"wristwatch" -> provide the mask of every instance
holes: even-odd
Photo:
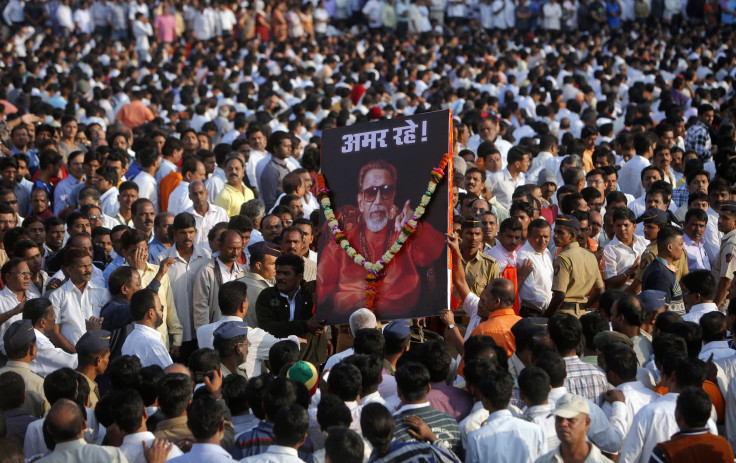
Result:
[[[456,326],[456,324],[454,323],[451,324],[446,327],[449,329],[454,329]]]

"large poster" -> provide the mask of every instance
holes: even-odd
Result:
[[[447,175],[441,178],[435,173],[436,188],[430,187],[434,169],[438,168],[449,151],[451,123],[450,111],[446,110],[332,129],[323,133],[321,165],[329,204],[325,221],[322,226],[319,241],[316,318],[332,323],[347,323],[350,314],[359,308],[372,305],[378,320],[432,316],[448,306],[449,292],[448,257],[444,234],[448,231],[450,201]],[[396,253],[379,271],[371,271],[371,263],[382,263],[387,251]],[[396,242],[408,228],[414,233],[403,244]],[[329,223],[329,217],[334,216],[338,226]],[[451,162],[443,171],[452,173]],[[341,241],[341,246],[334,240],[337,232]],[[421,206],[422,200],[429,203],[426,208]]]

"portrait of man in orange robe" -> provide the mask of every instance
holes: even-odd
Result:
[[[434,272],[446,267],[445,262],[436,268],[432,265],[445,253],[444,235],[426,221],[420,220],[416,231],[379,275],[380,279],[378,294],[375,300],[375,313],[381,320],[416,317],[418,312],[427,311],[427,307],[424,303],[430,299],[437,285],[432,284]],[[352,247],[370,262],[377,262],[395,242],[403,226],[414,215],[409,199],[400,208],[396,205],[397,185],[397,172],[395,167],[385,159],[371,160],[363,165],[358,173],[357,213],[353,214],[356,223],[352,225],[343,223],[341,225]],[[365,306],[366,270],[358,264],[341,248],[331,240],[320,254],[317,284],[318,316],[334,320],[346,320],[353,311]]]

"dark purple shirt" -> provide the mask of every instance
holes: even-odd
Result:
[[[433,409],[444,412],[451,415],[459,422],[469,414],[473,406],[473,399],[467,391],[447,384],[444,382],[431,383],[431,389],[426,397]]]

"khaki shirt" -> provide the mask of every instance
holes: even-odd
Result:
[[[187,415],[177,417],[163,420],[158,424],[154,433],[155,437],[159,439],[165,439],[176,445],[181,439],[188,437],[192,437],[192,433],[187,424]]]
[[[564,248],[554,260],[554,273],[552,291],[560,291],[566,294],[563,302],[582,303],[587,302],[587,295],[593,287],[603,289],[604,285],[595,255],[585,249],[580,248],[578,242],[574,242]]]
[[[87,375],[81,374],[86,379],[88,383],[90,388],[89,401],[89,408],[94,409],[96,405],[100,398],[99,395],[99,389],[97,383],[93,380],[86,376]]]
[[[641,283],[643,274],[647,267],[658,255],[656,240],[649,244],[640,259],[640,265],[639,269],[635,275],[634,279],[640,283]],[[687,253],[683,252],[681,258],[674,262],[675,267],[677,268],[676,277],[679,282],[683,276],[689,273],[687,262]]]
[[[732,279],[733,275],[736,270],[736,258],[734,258],[736,244],[736,230],[732,230],[732,231],[724,235],[721,241],[720,250],[712,264],[712,269],[717,278],[725,278]]]
[[[465,271],[466,282],[472,292],[479,296],[488,283],[493,279],[500,277],[500,271],[495,259],[485,254],[479,250],[473,258],[469,260],[462,260]]]
[[[0,368],[0,374],[10,371],[17,373],[23,378],[25,385],[26,398],[23,408],[31,415],[37,418],[43,417],[50,407],[50,403],[46,400],[43,388],[43,378],[31,371],[30,364],[23,362],[13,360],[9,360],[4,368]]]

